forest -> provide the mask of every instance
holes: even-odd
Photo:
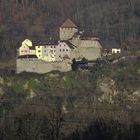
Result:
[[[102,40],[115,40],[121,43],[127,40],[132,39],[138,39],[140,36],[140,0],[9,0],[0,0],[0,57],[5,59],[6,58],[16,58],[16,50],[20,45],[21,41],[27,38],[33,40],[34,44],[38,43],[43,43],[49,40],[57,40],[58,36],[59,26],[68,18],[72,19],[76,23],[80,29],[85,31],[86,34],[98,37]]]

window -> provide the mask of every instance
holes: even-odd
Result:
[[[50,53],[53,53],[53,50],[50,50]]]
[[[38,52],[41,52],[39,49]]]
[[[68,49],[65,50],[68,51]]]
[[[60,51],[61,53],[61,48]]]
[[[65,51],[65,49],[62,50]]]

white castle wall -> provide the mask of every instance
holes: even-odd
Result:
[[[17,59],[16,63],[17,65],[17,73],[20,73],[25,71],[26,72],[30,72],[41,73],[41,74],[49,72],[56,70],[63,72],[71,71],[71,63],[69,61],[57,62],[48,62],[48,63],[41,60],[35,59],[29,59],[25,58],[27,59]]]

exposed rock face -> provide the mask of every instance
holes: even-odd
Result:
[[[23,86],[23,87],[26,91],[28,88],[28,82],[26,82]]]
[[[137,103],[140,99],[140,89],[136,90],[136,91],[132,93],[133,94],[128,96],[128,100],[134,103]]]
[[[0,87],[0,99],[1,97],[2,95],[3,97],[4,92],[2,87]]]
[[[134,96],[140,97],[140,89],[139,89],[134,92],[133,93]]]
[[[36,94],[33,90],[32,88],[30,91],[30,98],[32,98],[36,97]]]
[[[138,74],[140,74],[140,68],[138,71]]]
[[[7,86],[9,86],[9,88],[12,84],[12,82],[10,80],[8,83],[7,81]]]
[[[3,85],[4,84],[4,80],[1,76],[0,78],[0,85]]]
[[[99,79],[97,83],[97,87],[99,92],[103,93],[101,97],[100,96],[99,101],[104,102],[102,101],[107,101],[111,103],[113,103],[113,101],[112,97],[113,97],[117,94],[118,90],[117,92],[115,81],[109,78],[105,78],[103,79]]]

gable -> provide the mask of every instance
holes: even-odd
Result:
[[[27,46],[32,47],[32,43],[29,39],[25,39],[22,43],[22,45],[26,45]]]
[[[72,20],[68,19],[59,27],[62,28],[77,28],[77,27],[73,22]]]

